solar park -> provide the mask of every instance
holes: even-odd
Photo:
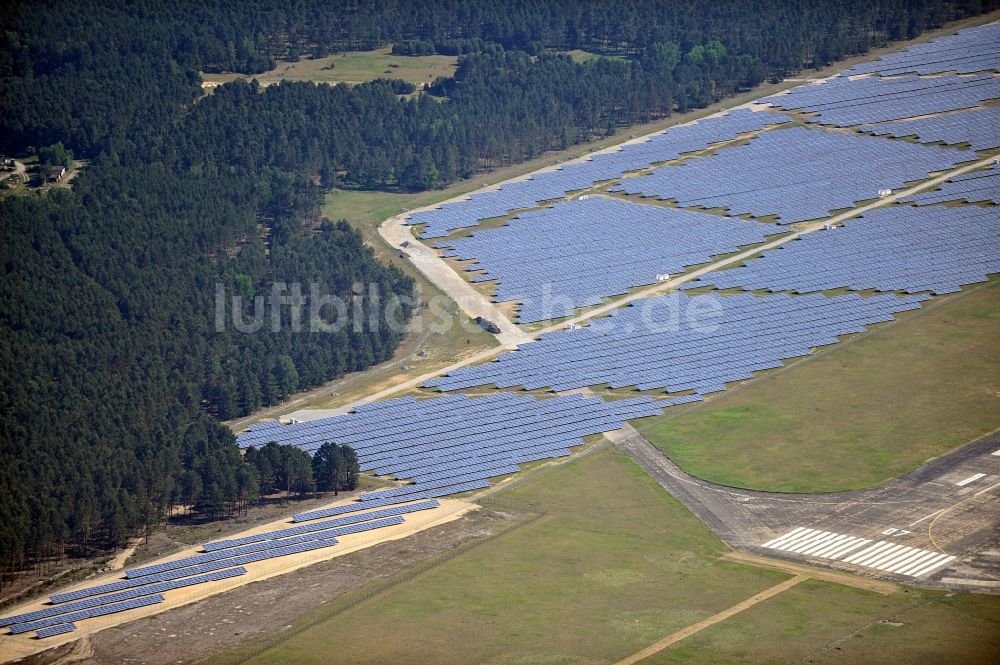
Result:
[[[939,142],[950,144],[968,143],[973,150],[983,150],[1000,147],[1000,106],[990,106],[912,120],[874,124],[863,129],[877,135],[900,137],[912,136],[922,143]]]
[[[989,274],[1000,272],[1000,217],[994,209],[978,207],[930,207],[890,206],[848,221],[842,226],[806,235],[776,251],[769,252],[739,268],[714,273],[704,280],[720,288],[765,289],[771,291],[813,292],[847,287],[853,290],[903,291],[908,293],[929,292],[941,294],[959,291],[962,286],[986,281]],[[701,281],[690,283],[692,287],[702,286]]]
[[[961,30],[954,34],[910,47],[897,53],[887,55],[873,61],[855,66],[847,74],[877,73],[884,76],[906,73],[932,74],[942,72],[971,73],[997,69],[1000,55],[1000,25],[994,23],[969,29]]]
[[[604,297],[626,293],[631,287],[655,283],[658,274],[682,272],[685,267],[706,262],[711,256],[734,251],[740,246],[758,243],[777,230],[772,226],[736,219],[662,207],[645,206],[619,200],[592,197],[588,199],[561,203],[549,208],[521,214],[507,226],[475,233],[470,237],[440,243],[438,247],[449,247],[443,256],[478,260],[466,270],[484,268],[471,280],[475,282],[499,280],[496,300],[520,300],[519,321],[525,323],[569,315],[573,309],[598,304]],[[545,288],[566,301],[564,311],[545,312]],[[609,247],[608,238],[617,241]]]
[[[970,203],[984,202],[995,204],[1000,204],[1000,170],[995,164],[992,168],[980,171],[974,171],[951,178],[939,188],[909,197],[902,200],[919,205],[928,205],[953,201],[960,201]]]
[[[925,178],[931,172],[947,169],[974,156],[965,151],[886,140],[854,134],[845,134],[798,126],[763,134],[745,145],[721,151],[713,156],[676,166],[658,169],[647,175],[621,181],[613,190],[677,201],[679,205],[726,209],[732,215],[748,214],[760,217],[778,215],[780,225],[826,217],[833,210],[851,207],[854,202],[878,197],[879,190],[900,188],[907,182]]]
[[[634,307],[616,310],[611,316],[580,329],[547,334],[515,351],[502,355],[495,362],[459,370],[427,384],[447,392],[487,384],[503,388],[520,386],[526,389],[550,388],[556,391],[606,384],[613,388],[634,387],[640,390],[656,389],[676,393],[690,390],[702,395],[723,390],[726,383],[749,379],[757,371],[781,367],[783,360],[810,354],[811,349],[836,342],[840,336],[864,331],[868,325],[892,320],[893,314],[920,307],[921,297],[876,296],[868,299],[852,294],[829,298],[818,294],[803,297],[738,295],[732,297],[672,295],[653,299],[648,308]],[[705,306],[707,300],[714,306],[715,316],[694,317],[687,314]],[[657,311],[667,314],[651,325],[647,318]]]
[[[474,227],[483,219],[502,216],[515,209],[530,208],[543,201],[559,198],[569,192],[587,188],[598,182],[615,178],[630,171],[646,168],[653,164],[673,160],[688,152],[705,149],[711,144],[731,140],[741,135],[772,125],[779,125],[789,121],[788,115],[739,109],[726,114],[671,128],[639,142],[626,144],[616,151],[601,153],[584,160],[566,164],[557,169],[539,173],[528,179],[505,184],[497,190],[474,194],[470,198],[427,211],[412,213],[407,223],[411,225],[426,225],[421,237],[428,238],[443,237],[455,229]]]
[[[205,543],[199,553],[126,569],[117,580],[50,595],[45,607],[0,618],[11,635],[33,633],[40,640],[73,632],[79,622],[163,603],[170,591],[244,577],[250,564],[307,552],[334,551],[341,537],[404,525],[408,517],[441,507],[440,498],[480,490],[529,463],[566,457],[590,438],[706,397],[916,309],[937,295],[951,293],[1000,272],[1000,181],[996,166],[951,177],[944,184],[762,253],[733,269],[712,272],[684,288],[711,286],[740,292],[695,295],[683,290],[615,310],[576,329],[550,331],[491,362],[464,367],[425,382],[423,388],[448,393],[477,387],[481,395],[404,396],[356,406],[343,415],[283,425],[273,421],[255,424],[236,438],[242,448],[276,441],[312,452],[331,439],[355,447],[364,471],[394,480],[393,487],[366,492],[343,504],[293,515],[285,527]],[[444,257],[475,261],[465,270],[471,282],[496,282],[497,301],[519,301],[521,324],[562,316],[712,259],[786,231],[785,225],[817,219],[876,197],[880,188],[897,189],[977,158],[976,152],[998,147],[998,106],[979,106],[1000,96],[1000,27],[996,24],[959,32],[859,66],[840,76],[760,100],[772,110],[741,108],[658,133],[614,150],[413,215],[406,223],[422,227],[422,238],[445,238],[457,230],[474,230],[437,244]],[[565,195],[603,183],[603,191],[668,201],[665,207],[600,196],[567,202]],[[540,395],[602,386],[657,394],[614,399],[578,394]],[[496,228],[476,229],[480,221],[539,206]],[[543,288],[565,299],[564,311],[545,312]],[[689,155],[735,140],[706,156]],[[687,315],[701,306],[710,313],[701,318]],[[649,311],[671,314],[649,322]]]
[[[782,109],[815,114],[809,121],[825,125],[834,125],[844,127],[889,121],[973,107],[1000,96],[1000,80],[991,74],[968,76],[948,75],[926,79],[915,75],[888,78],[872,77],[853,79],[838,77],[825,82],[800,87],[764,100]]]

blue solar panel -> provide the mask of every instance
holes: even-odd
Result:
[[[752,111],[748,109],[736,109],[725,114],[670,128],[644,141],[625,144],[617,150],[591,155],[587,160],[568,163],[558,168],[533,174],[528,179],[505,184],[498,189],[474,193],[469,198],[444,205],[431,210],[413,213],[406,223],[412,225],[427,225],[422,235],[426,238],[443,237],[455,229],[476,226],[481,219],[502,216],[513,210],[532,207],[541,202],[561,198],[568,192],[587,188],[598,182],[616,178],[624,173],[648,167],[652,164],[672,160],[685,153],[704,149],[711,144],[732,139],[742,134],[760,129],[768,125],[789,122],[789,118],[783,114]]]
[[[317,531],[322,531],[351,524],[410,513],[439,507],[440,503],[434,499],[411,504],[393,507],[361,514],[357,514],[328,521],[257,534],[236,539],[225,540],[208,543],[202,547],[207,552],[225,549],[253,543],[284,538]]]
[[[126,570],[126,578],[138,578],[178,569],[182,569],[222,560],[231,560],[245,556],[263,555],[268,559],[271,552],[284,551],[300,545],[308,545],[318,542],[326,542],[326,547],[335,543],[335,536],[351,534],[401,524],[405,521],[399,515],[312,532],[303,531],[297,536],[279,536],[277,540],[266,539],[254,541],[250,544],[220,549],[203,554],[145,567]],[[285,551],[286,554],[299,552]]]
[[[103,596],[89,598],[75,602],[69,602],[18,615],[0,618],[0,627],[18,623],[23,623],[60,615],[76,611],[132,599],[143,596],[213,581],[231,578],[245,574],[246,568],[239,567],[196,576],[162,582],[146,584],[130,590]]]
[[[876,72],[886,76],[913,72],[923,74],[946,72],[969,73],[1000,69],[1000,24],[992,23],[987,25],[964,29],[954,34],[911,46],[901,52],[888,54],[874,61],[855,66],[847,75]]]
[[[745,145],[721,151],[713,156],[691,161],[682,165],[663,167],[647,175],[625,180],[615,190],[677,200],[681,205],[726,208],[731,214],[778,215],[782,224],[826,217],[832,210],[854,206],[855,201],[877,198],[880,189],[900,187],[909,181],[926,178],[928,173],[945,169],[974,156],[966,151],[806,128],[799,126],[767,132]]]
[[[948,144],[968,143],[974,150],[984,150],[1000,146],[1000,105],[987,107],[906,121],[879,123],[863,129],[877,135],[887,135],[897,137],[915,136],[921,142],[942,142]]]
[[[787,92],[760,100],[787,110],[793,109],[818,114],[810,122],[846,127],[921,116],[977,106],[983,102],[1000,96],[1000,79],[990,74],[973,76],[946,76],[927,78],[916,76],[905,76],[890,78],[873,77],[854,79],[838,76],[822,82],[796,87]]]
[[[847,221],[843,227],[811,233],[749,261],[743,267],[710,273],[693,285],[712,284],[720,288],[742,287],[748,289],[806,292],[846,287],[858,290],[952,293],[965,284],[986,281],[988,274],[1000,272],[1000,216],[994,208],[968,207],[929,207],[893,206],[865,213],[863,217]]]
[[[327,539],[307,541],[284,547],[275,548],[208,562],[203,564],[122,580],[81,590],[54,595],[49,598],[52,603],[59,603],[124,590],[158,582],[186,577],[269,559],[334,546],[337,542],[336,537]]]
[[[520,301],[518,318],[523,323],[569,316],[575,308],[599,304],[606,296],[626,294],[631,287],[656,283],[659,275],[680,273],[688,266],[706,262],[714,255],[731,252],[743,245],[761,242],[768,235],[780,231],[773,225],[599,197],[558,204],[545,210],[522,214],[507,226],[477,232],[471,236],[438,245],[451,248],[443,255],[480,261],[490,279],[498,278],[497,301]]]
[[[970,203],[981,202],[990,202],[994,204],[1000,204],[1000,167],[995,165],[987,170],[973,171],[953,177],[936,189],[905,198],[900,201],[915,203],[919,205],[927,205],[952,201],[965,201]]]
[[[296,522],[339,515],[378,506],[469,491],[489,486],[488,478],[516,471],[518,464],[568,454],[569,449],[580,444],[586,436],[620,428],[626,420],[660,414],[663,406],[646,397],[607,402],[599,398],[574,395],[542,399],[507,392],[479,397],[454,396],[426,399],[401,398],[359,408],[354,413],[264,430],[252,430],[237,437],[240,446],[257,445],[268,440],[295,445],[308,452],[333,439],[356,448],[363,468],[414,480],[413,485],[365,494],[357,503],[294,516]]]
[[[835,343],[840,335],[864,331],[868,324],[891,320],[893,313],[917,308],[925,296],[903,297],[888,295],[865,298],[852,294],[830,298],[820,295],[794,297],[783,295],[761,297],[745,294],[724,297],[716,295],[691,296],[679,293],[649,299],[642,305],[614,311],[611,316],[580,329],[547,334],[490,363],[464,368],[427,383],[447,391],[488,384],[504,388],[519,386],[529,389],[551,388],[556,391],[606,384],[613,388],[666,389],[673,393],[690,390],[700,394],[721,390],[726,383],[750,378],[754,372],[781,366],[783,359],[808,355],[814,347]],[[672,312],[681,313],[674,319],[661,317]],[[700,311],[708,313],[697,316],[683,314]]]
[[[76,628],[75,624],[71,623],[64,623],[53,626],[42,628],[36,631],[36,637],[42,639],[74,631]]]
[[[156,594],[117,603],[104,605],[59,616],[23,623],[13,624],[10,629],[10,634],[18,634],[35,631],[52,626],[80,621],[85,619],[98,617],[161,603],[165,600],[162,595]]]

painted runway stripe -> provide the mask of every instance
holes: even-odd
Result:
[[[880,569],[886,569],[888,565],[902,557],[912,553],[912,548],[900,545],[898,545],[876,556],[872,557],[865,561],[860,561],[857,563]]]
[[[985,477],[986,473],[977,473],[959,482],[955,483],[955,485],[961,487],[969,484],[984,477]]]
[[[894,562],[885,565],[882,569],[892,572],[899,572],[904,569],[927,562],[936,557],[938,553],[924,550],[916,550]]]
[[[853,538],[851,541],[844,545],[825,554],[827,558],[835,559],[839,557],[847,554],[871,542],[869,539]]]
[[[777,549],[782,548],[793,543],[797,542],[801,539],[810,537],[813,531],[807,529],[791,537],[783,537],[770,541],[769,547]]]
[[[880,552],[892,547],[891,543],[879,541],[861,551],[841,560],[847,563],[858,563],[862,560],[866,560]]]
[[[826,556],[829,552],[837,549],[843,546],[845,542],[850,540],[851,536],[841,535],[837,535],[837,536],[818,547],[804,553],[822,557]]]
[[[804,542],[798,543],[792,547],[786,548],[789,551],[797,553],[806,553],[814,548],[825,545],[830,539],[835,538],[837,534],[826,532],[820,532]]]
[[[997,450],[990,454],[993,456],[1000,456],[1000,450]]]
[[[773,539],[763,544],[762,547],[771,547],[778,542],[800,532],[807,530],[803,527],[799,527],[782,536]]]
[[[944,511],[945,509],[943,508],[939,510],[924,517],[910,524],[906,526],[911,527]]]
[[[907,573],[907,575],[914,577],[922,577],[936,571],[941,569],[955,559],[956,557],[949,555],[943,555],[942,559],[934,561],[926,566]]]
[[[908,548],[906,551],[889,560],[882,563],[877,568],[890,572],[894,572],[898,569],[916,560],[933,557],[935,553],[928,551],[922,550],[915,548]]]
[[[881,564],[890,560],[900,553],[907,549],[905,546],[897,544],[891,544],[890,548],[884,549],[879,552],[855,561],[856,564],[876,568],[881,568]]]
[[[923,576],[940,569],[953,560],[954,556],[888,541],[877,541],[844,534],[802,527],[798,527],[787,533],[764,543],[761,547],[779,550],[784,552],[839,561],[899,575],[915,577]]]

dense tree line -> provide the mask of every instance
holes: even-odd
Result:
[[[68,190],[6,198],[0,204],[0,413],[0,563],[6,570],[57,552],[118,544],[137,529],[154,526],[177,504],[215,517],[234,512],[278,480],[238,453],[231,432],[217,423],[390,357],[399,342],[398,328],[367,315],[377,304],[354,284],[375,284],[382,296],[410,294],[413,282],[378,261],[347,224],[325,222],[318,217],[322,190],[330,186],[422,190],[597,136],[621,126],[693,108],[801,67],[817,66],[949,20],[996,7],[996,0],[833,0],[793,3],[778,0],[570,1],[410,0],[183,2],[83,0],[49,5],[8,4],[0,12],[0,151],[13,154],[45,146],[44,159],[58,162],[70,154],[91,161]],[[427,94],[401,98],[410,88],[386,79],[356,86],[232,83],[203,98],[197,71],[264,72],[278,57],[316,55],[395,43],[462,54],[455,76],[435,81]],[[252,302],[276,282],[322,283],[328,292],[359,304],[338,332],[295,332],[290,308],[281,309],[279,329],[244,335],[230,325],[214,329],[217,285]],[[339,452],[327,450],[318,466],[290,452],[283,490],[341,486]],[[554,51],[574,48],[626,55],[578,64]]]
[[[249,476],[256,486],[259,495],[267,497],[283,491],[287,497],[294,493],[302,497],[314,491],[327,492],[351,491],[357,488],[360,470],[356,452],[351,446],[329,442],[321,445],[312,456],[292,445],[280,445],[271,441],[258,449],[250,447],[245,453]]]
[[[439,52],[480,52],[490,45],[537,54],[544,49],[583,49],[638,56],[654,44],[673,44],[684,54],[717,40],[746,69],[767,77],[780,77],[801,67],[820,66],[893,40],[912,37],[943,22],[994,9],[998,0],[825,0],[790,2],[783,0],[625,0],[611,4],[598,0],[539,2],[532,0],[366,0],[270,2],[266,0],[183,2],[84,0],[52,7],[13,5],[3,8],[0,46],[0,149],[15,151],[62,141],[79,155],[92,156],[102,150],[124,148],[174,115],[178,103],[190,103],[197,94],[197,70],[257,73],[273,67],[276,58],[304,54],[316,57],[345,50],[370,48],[393,42],[431,42]]]

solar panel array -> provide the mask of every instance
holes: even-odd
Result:
[[[849,71],[848,75],[875,72],[885,75],[890,75],[913,72],[923,74],[946,72],[970,73],[989,70],[1000,71],[1000,22],[962,30],[955,34],[912,46],[900,52],[886,55],[874,61],[857,65]]]
[[[990,106],[948,114],[898,122],[880,123],[864,129],[878,135],[888,135],[896,137],[916,136],[920,142],[930,142],[941,141],[948,144],[969,143],[974,150],[984,150],[1000,146],[1000,106]]]
[[[157,604],[165,601],[163,595],[155,594],[116,603],[104,605],[59,616],[23,623],[14,624],[10,629],[10,634],[18,634],[35,631],[51,626],[75,622]]]
[[[626,293],[631,287],[656,283],[658,274],[682,272],[685,266],[706,262],[711,256],[736,250],[739,246],[759,242],[778,229],[771,225],[656,206],[640,205],[615,199],[594,197],[522,214],[507,226],[476,232],[473,236],[440,244],[449,248],[443,255],[467,259],[476,258],[487,271],[473,281],[499,279],[496,297],[497,301],[521,300],[519,320],[526,323],[570,315],[574,309],[600,303],[604,297]]]
[[[650,174],[624,180],[615,190],[677,200],[680,205],[727,208],[730,214],[778,215],[782,224],[820,218],[839,208],[851,207],[855,201],[876,198],[880,189],[901,187],[907,181],[925,178],[929,172],[945,169],[971,156],[966,151],[797,127],[762,134],[745,145],[721,151],[713,156],[655,170]]]
[[[107,595],[87,598],[74,602],[63,603],[26,613],[0,618],[0,627],[21,623],[25,623],[58,616],[77,611],[101,606],[190,586],[239,576],[248,572],[242,566],[201,575],[163,582],[148,584],[129,590]]]
[[[395,505],[403,501],[412,501],[445,496],[483,488],[490,486],[489,481],[481,480],[431,489],[425,489],[419,492],[415,492],[409,495],[404,499],[391,498],[376,499],[372,497],[366,497],[365,503],[351,503],[320,510],[297,514],[293,516],[292,521],[298,523],[338,515],[350,514],[357,511],[366,510],[380,506]]]
[[[253,430],[236,437],[239,446],[260,445],[269,441],[295,445],[310,453],[328,440],[350,445],[357,450],[363,468],[414,480],[416,484],[362,495],[361,508],[426,497],[428,491],[441,495],[487,486],[490,477],[518,470],[517,464],[567,455],[571,447],[579,445],[586,436],[620,428],[628,419],[660,414],[663,408],[646,397],[608,402],[599,398],[574,395],[542,399],[507,392],[478,397],[460,395],[426,399],[402,398],[372,404],[345,415],[283,426],[278,434],[271,429],[259,433]]]
[[[846,287],[857,290],[872,289],[892,291],[948,293],[960,290],[962,285],[985,281],[990,273],[1000,272],[1000,213],[995,208],[969,207],[931,207],[893,206],[866,213],[862,218],[850,220],[841,228],[814,232],[749,261],[742,267],[708,274],[701,279],[720,288],[741,287],[748,289],[807,292]]]
[[[427,383],[446,391],[493,383],[501,388],[522,386],[528,390],[549,387],[556,391],[608,383],[612,388],[665,389],[671,392],[692,390],[701,395],[724,389],[726,383],[750,378],[753,372],[781,366],[783,359],[807,355],[812,348],[834,343],[840,335],[861,332],[872,323],[891,320],[894,313],[918,307],[923,296],[901,298],[891,294],[865,298],[852,294],[830,298],[820,295],[799,296],[777,295],[758,297],[750,294],[693,296],[680,292],[643,301],[643,305],[622,309],[584,328],[547,334],[487,364],[463,368]]]
[[[790,118],[780,113],[756,112],[746,109],[737,109],[725,115],[703,119],[693,124],[674,127],[652,136],[649,140],[623,145],[619,150],[595,155],[584,161],[569,163],[557,169],[535,174],[528,179],[503,185],[500,189],[472,194],[470,198],[412,214],[406,223],[410,225],[427,224],[422,236],[426,238],[444,237],[452,230],[477,226],[478,220],[505,215],[510,211],[534,206],[539,202],[560,198],[568,192],[590,187],[597,182],[614,178],[626,172],[644,168],[654,163],[675,159],[684,153],[703,149],[716,142],[732,139],[741,134],[760,129],[767,125],[788,122]]]
[[[828,125],[849,126],[895,120],[977,106],[984,101],[1000,97],[1000,79],[989,74],[970,76],[949,75],[930,78],[907,76],[891,78],[872,77],[850,79],[840,76],[818,83],[795,87],[786,93],[762,99],[781,109],[792,109],[819,114],[811,121]]]
[[[337,543],[336,538],[329,538],[306,541],[284,547],[274,548],[212,561],[193,566],[169,570],[160,573],[124,579],[109,583],[76,591],[57,594],[50,597],[51,603],[60,603],[122,590],[163,581],[182,578],[278,557],[306,552],[332,546]]]
[[[36,631],[36,637],[42,639],[70,632],[76,630],[76,627],[74,623],[64,623],[42,628]]]
[[[979,202],[991,202],[995,204],[1000,204],[1000,166],[995,165],[987,170],[973,171],[951,178],[937,189],[921,193],[901,200],[923,205],[959,200],[972,203]]]
[[[439,507],[440,503],[434,499],[421,502],[388,508],[327,521],[256,534],[236,539],[223,540],[208,543],[203,546],[203,551],[210,552],[261,542],[332,529],[358,523],[382,518],[399,516],[405,514]]]

